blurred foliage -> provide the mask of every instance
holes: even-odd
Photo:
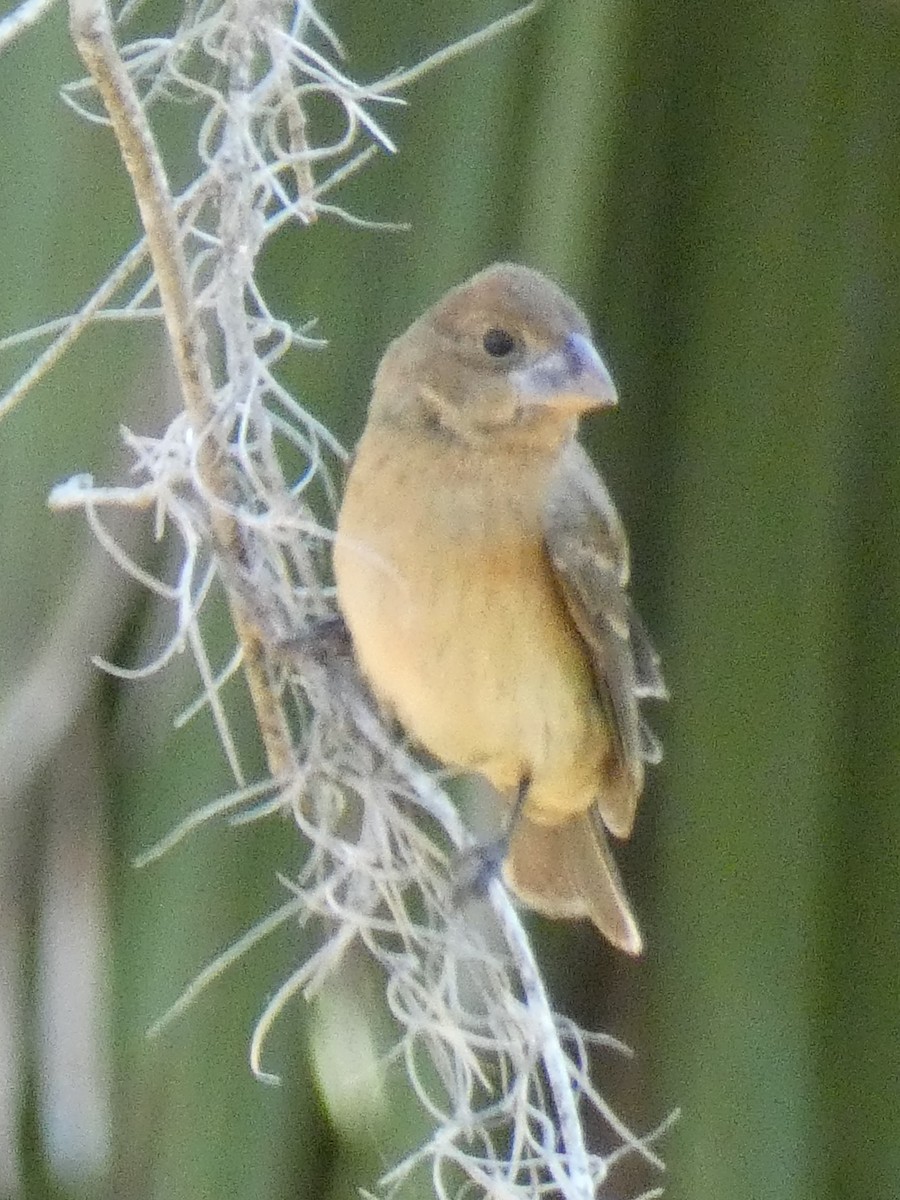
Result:
[[[316,315],[331,348],[294,359],[284,374],[301,399],[351,442],[361,427],[369,380],[385,343],[449,285],[496,258],[515,258],[553,273],[590,312],[623,397],[622,408],[587,433],[632,533],[637,599],[662,648],[674,700],[659,718],[668,752],[646,795],[636,836],[620,856],[649,940],[644,960],[626,963],[585,929],[536,925],[558,1006],[634,1046],[637,1060],[597,1068],[633,1123],[646,1129],[676,1104],[684,1116],[664,1145],[672,1200],[818,1200],[900,1196],[900,955],[900,701],[900,339],[900,11],[894,3],[796,0],[724,8],[711,0],[555,0],[526,28],[427,79],[383,119],[401,148],[347,185],[340,203],[366,217],[411,222],[409,234],[372,233],[328,223],[284,231],[262,271],[275,307],[297,321]],[[275,871],[290,873],[299,853],[289,826],[205,830],[154,868],[135,874],[129,859],[188,810],[228,785],[212,730],[172,733],[171,720],[193,685],[176,670],[167,683],[120,688],[98,680],[92,717],[66,742],[64,764],[91,758],[102,797],[103,881],[110,942],[108,1032],[113,1114],[109,1171],[66,1172],[49,1153],[39,1022],[26,1020],[20,1096],[21,1193],[34,1198],[351,1197],[416,1137],[405,1096],[372,1105],[368,1127],[342,1123],[317,1080],[306,1037],[322,1020],[298,1002],[279,1023],[268,1057],[285,1082],[275,1091],[251,1080],[244,1061],[252,1021],[301,948],[291,931],[252,953],[155,1042],[142,1033],[197,969],[283,896]],[[84,125],[58,103],[53,86],[78,74],[59,9],[0,60],[0,336],[67,309],[128,245],[136,226],[123,173],[106,131]],[[0,690],[8,695],[58,617],[88,544],[83,527],[44,509],[48,486],[73,471],[114,472],[118,422],[155,432],[169,403],[151,343],[107,330],[94,334],[0,429]],[[373,79],[499,14],[495,0],[395,1],[389,6],[334,0],[325,11],[345,41],[354,73]],[[76,835],[87,798],[42,773],[16,811],[1,811],[4,929],[19,921],[21,1012],[39,1005],[36,938],[48,812],[58,805]],[[118,647],[133,662],[154,645],[154,616],[134,597]],[[637,1172],[615,1179],[620,1198],[654,1181]],[[374,1045],[386,1035],[372,1015]]]

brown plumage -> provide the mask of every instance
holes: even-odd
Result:
[[[642,942],[607,844],[605,830],[622,838],[630,834],[646,761],[657,761],[659,748],[639,714],[638,700],[666,695],[656,656],[627,596],[628,554],[623,528],[603,483],[575,438],[579,413],[616,404],[615,391],[580,311],[552,282],[525,267],[499,263],[448,293],[388,347],[377,373],[366,428],[357,448],[341,510],[334,553],[338,597],[360,667],[380,700],[414,739],[447,765],[481,773],[511,801],[527,786],[524,808],[513,829],[503,875],[521,900],[549,916],[589,917],[614,944],[637,954]]]

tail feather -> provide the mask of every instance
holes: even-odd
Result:
[[[599,815],[588,812],[559,825],[541,825],[522,817],[517,823],[504,866],[504,878],[512,890],[524,903],[547,916],[560,918],[589,917],[610,943],[635,956],[642,951],[642,939],[609,847]]]

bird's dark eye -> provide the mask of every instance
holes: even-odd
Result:
[[[514,338],[507,330],[500,328],[492,328],[485,333],[483,339],[483,346],[486,352],[493,357],[501,358],[510,354],[514,349],[516,344]]]

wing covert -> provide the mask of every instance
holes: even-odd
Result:
[[[642,623],[632,607],[627,592],[629,573],[628,551],[623,527],[605,485],[582,447],[574,440],[561,457],[560,467],[548,493],[544,511],[545,545],[570,614],[590,653],[598,698],[614,733],[614,754],[608,765],[607,785],[596,802],[605,826],[619,838],[629,835],[643,781],[643,762],[657,762],[661,756],[660,745],[639,714],[639,699],[666,697],[659,660]]]

